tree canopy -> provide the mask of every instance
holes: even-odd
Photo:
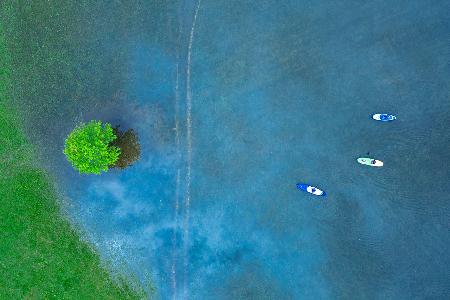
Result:
[[[119,147],[111,145],[111,142],[117,138],[110,124],[108,123],[103,124],[99,121],[94,120],[87,123],[82,123],[75,128],[69,135],[65,142],[65,146],[64,153],[71,164],[76,169],[81,173],[90,174],[100,174],[101,171],[108,172],[108,167],[114,165],[119,158],[121,151]]]

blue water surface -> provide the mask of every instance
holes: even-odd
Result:
[[[448,299],[450,295],[449,179],[450,109],[450,3],[446,1],[255,1],[203,0],[200,4],[190,1],[149,9],[138,7],[138,16],[124,37],[113,41],[98,32],[103,57],[114,57],[114,46],[125,52],[119,83],[109,90],[92,91],[92,107],[83,109],[79,120],[99,119],[137,130],[142,146],[142,158],[125,171],[113,170],[100,176],[82,176],[73,171],[59,151],[52,172],[58,176],[59,188],[65,196],[65,211],[115,268],[124,268],[142,280],[151,278],[160,299]],[[296,189],[296,182],[306,182],[326,190],[327,198],[315,197]],[[384,168],[370,168],[356,163],[356,158],[368,153],[385,163]],[[398,120],[385,124],[371,120],[371,113],[394,113]],[[62,138],[71,130],[67,126],[57,135]],[[61,139],[53,144],[60,151],[63,143]]]

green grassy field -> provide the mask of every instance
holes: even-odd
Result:
[[[14,110],[9,98],[11,86],[11,73],[8,55],[0,23],[0,238],[0,299],[138,299],[146,297],[142,288],[118,276],[113,280],[107,269],[100,262],[99,257],[88,244],[80,240],[80,236],[60,214],[56,195],[48,176],[33,163],[33,150],[20,129],[21,119]]]

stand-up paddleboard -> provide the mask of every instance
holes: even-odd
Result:
[[[368,165],[374,167],[382,167],[384,163],[382,161],[371,158],[366,157],[362,157],[357,159],[357,162],[364,165]]]
[[[386,122],[396,120],[396,116],[395,115],[383,113],[384,114],[373,114],[372,117],[374,120]]]
[[[311,186],[307,184],[299,183],[297,183],[297,189],[308,192],[317,196],[325,196],[326,194],[325,192],[321,190],[316,187]]]

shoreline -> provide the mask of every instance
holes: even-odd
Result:
[[[12,86],[10,63],[2,26],[0,23],[0,66],[2,71],[0,75],[0,140],[2,145],[0,149],[0,226],[4,235],[1,245],[0,272],[5,279],[0,287],[0,296],[11,299],[22,298],[44,298],[52,296],[63,298],[82,298],[94,295],[98,298],[131,299],[141,299],[147,297],[142,287],[123,276],[111,273],[90,244],[81,240],[80,235],[62,215],[54,188],[47,173],[36,166],[33,145],[28,142],[20,127],[20,116],[9,99]]]

